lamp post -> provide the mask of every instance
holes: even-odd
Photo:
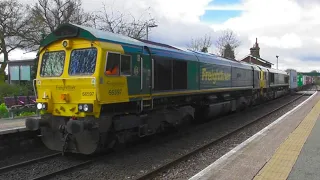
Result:
[[[147,29],[159,26],[155,24],[147,24],[146,29],[146,38],[148,41],[148,36],[149,30]]]
[[[277,70],[278,68],[278,57],[280,56],[276,55],[277,61]]]

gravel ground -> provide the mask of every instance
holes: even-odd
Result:
[[[65,168],[65,167],[69,167],[85,161],[87,159],[82,156],[80,156],[74,155],[76,156],[71,156],[67,157],[63,156],[56,157],[45,160],[22,167],[18,169],[14,169],[10,171],[0,174],[0,179],[5,179],[7,180],[12,179],[16,180],[21,179],[28,179],[38,177],[38,176],[58,171]]]
[[[0,168],[6,166],[14,164],[21,162],[26,161],[37,158],[55,153],[56,153],[56,151],[52,151],[47,149],[47,148],[42,146],[42,147],[37,148],[29,150],[28,152],[20,153],[16,153],[9,155],[4,158],[0,160]]]
[[[141,144],[127,149],[123,152],[110,154],[94,164],[67,174],[55,177],[55,179],[128,179],[133,179],[174,159],[206,143],[220,138],[240,127],[251,122],[257,118],[273,109],[282,105],[297,97],[298,96],[289,96],[276,100],[255,108],[250,109],[247,111],[221,118],[217,121],[213,121],[193,127],[186,132],[175,134],[171,137],[165,137],[160,140],[156,138],[148,143]],[[222,142],[217,144],[200,154],[190,157],[189,160],[179,164],[168,171],[159,175],[156,179],[185,179],[193,175],[204,168],[236,146],[257,132],[297,105],[308,97],[303,97],[287,107],[267,117],[261,122],[247,128]],[[54,162],[52,167],[59,167]]]

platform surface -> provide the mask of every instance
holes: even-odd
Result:
[[[281,180],[312,179],[319,179],[320,175],[319,167],[320,159],[320,122],[316,120],[319,118],[320,110],[320,93],[318,92],[303,103],[278,119],[274,122],[229,152],[200,172],[189,179],[191,180],[206,179],[243,180],[260,179]]]
[[[16,118],[14,119],[0,119],[0,135],[6,134],[13,133],[21,131],[25,131],[27,130],[25,126],[25,119],[27,118]],[[39,118],[38,116],[34,116],[31,118]]]
[[[288,180],[319,180],[320,178],[320,118],[318,117],[317,121],[311,133],[303,147],[296,162],[291,171],[289,175]]]

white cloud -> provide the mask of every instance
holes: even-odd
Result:
[[[204,9],[207,10],[238,10],[242,11],[246,9],[245,8],[242,4],[230,4],[226,5],[214,5],[208,6]]]
[[[299,48],[303,45],[302,44],[300,37],[294,33],[287,33],[280,37],[264,36],[260,36],[259,39],[259,43],[263,44],[269,47],[274,47],[278,48],[291,49]],[[252,37],[250,38],[254,38],[256,37]]]
[[[82,0],[83,8],[87,11],[92,11],[97,12],[103,10],[103,4],[107,6],[107,10],[113,10],[113,12],[120,12],[126,14],[131,14],[136,17],[155,18],[159,27],[151,29],[149,36],[150,40],[155,40],[178,46],[185,46],[190,41],[191,37],[197,37],[209,32],[214,33],[211,27],[200,22],[200,17],[205,13],[205,9],[212,0],[159,0],[108,0]],[[37,0],[20,0],[21,3],[30,4],[37,2]],[[24,58],[21,52],[13,52],[19,57]]]
[[[130,12],[137,17],[143,13],[145,17],[154,17],[157,21],[158,27],[151,30],[150,39],[180,47],[185,47],[192,37],[197,37],[201,36],[205,33],[209,33],[215,38],[219,34],[217,31],[223,29],[231,29],[235,31],[242,43],[236,51],[238,60],[249,53],[249,49],[253,44],[257,36],[260,46],[260,53],[261,57],[276,64],[276,60],[275,55],[279,55],[279,69],[292,68],[302,71],[307,71],[315,69],[320,70],[320,61],[315,61],[313,57],[320,57],[320,52],[318,49],[320,42],[320,37],[319,33],[320,27],[320,16],[318,15],[320,10],[320,0],[244,0],[239,4],[232,4],[221,6],[209,6],[209,3],[215,0],[134,0],[83,0],[83,6],[86,10],[95,11],[101,10],[103,1],[109,7],[122,12]],[[215,24],[209,25],[201,22],[200,17],[204,14],[206,10],[242,10],[240,17],[231,18],[221,24]],[[20,0],[30,4],[30,0]]]
[[[194,22],[199,22],[200,18],[199,17],[205,13],[205,8],[212,0],[196,0],[198,1],[190,0],[92,0],[83,0],[83,5],[84,9],[89,11],[96,10],[101,10],[103,3],[109,7],[122,12],[126,13],[130,12],[134,15],[140,15],[143,11],[147,16],[149,12],[157,19],[170,19],[171,21]],[[151,8],[147,13],[146,9]]]
[[[307,2],[303,2],[299,0],[243,0],[242,5],[244,10],[240,17],[232,18],[221,24],[215,24],[210,26],[217,30],[230,28],[239,33],[243,41],[243,45],[238,50],[238,59],[249,53],[249,49],[253,44],[257,36],[260,47],[260,55],[267,60],[275,64],[276,64],[276,60],[275,56],[279,54],[279,69],[291,68],[295,68],[301,71],[310,71],[315,69],[320,70],[320,52],[318,49],[320,42],[320,37],[319,33],[320,27],[320,18],[319,14],[320,8],[320,2],[316,0],[307,0]],[[319,57],[318,61],[314,60],[314,57]]]

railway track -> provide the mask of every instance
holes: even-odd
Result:
[[[70,171],[77,168],[87,165],[88,165],[94,162],[96,160],[90,159],[92,160],[89,160],[79,163],[75,165],[64,168],[60,170],[56,171],[46,174],[38,176],[34,178],[31,179],[33,180],[41,180],[51,178],[57,175],[62,174],[68,171]]]
[[[0,174],[16,170],[17,169],[22,168],[47,161],[49,161],[55,158],[60,158],[58,157],[65,158],[69,158],[61,156],[61,155],[60,151],[59,153],[56,153],[45,156],[22,162],[6,166],[0,168]],[[74,164],[75,165],[70,165],[62,169],[57,170],[57,171],[45,173],[34,177],[29,178],[35,180],[47,179],[66,172],[89,164],[96,161],[98,159],[96,158],[86,158],[83,160],[78,160],[76,161],[81,161]]]
[[[186,160],[190,157],[205,150],[211,146],[217,143],[221,142],[244,129],[257,123],[264,118],[270,115],[271,114],[276,112],[291,104],[306,95],[306,93],[303,93],[303,94],[283,105],[274,109],[263,115],[257,118],[253,121],[229,133],[216,140],[209,142],[208,143],[185,154],[159,167],[154,170],[140,176],[134,179],[137,180],[151,179],[155,177],[160,173],[165,171],[175,165],[181,162]]]
[[[14,169],[17,168],[24,166],[25,166],[35,163],[46,160],[52,158],[56,157],[62,154],[60,153],[56,153],[52,154],[38,158],[37,158],[30,160],[14,164],[7,166],[1,167],[0,169],[0,173],[6,172]]]

